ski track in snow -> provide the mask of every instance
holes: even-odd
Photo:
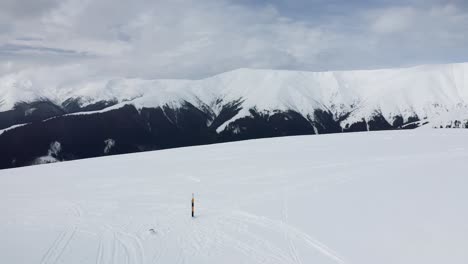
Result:
[[[128,232],[126,232],[121,229],[117,229],[109,225],[105,225],[106,231],[102,234],[97,251],[96,260],[96,264],[115,263],[121,263],[120,259],[125,263],[141,264],[146,263],[145,252],[140,238]]]
[[[96,264],[103,264],[105,263],[103,259],[104,258],[103,253],[103,242],[101,237],[100,239],[97,254],[96,260]]]
[[[181,247],[178,251],[175,263],[190,263],[187,259],[194,257],[205,251],[209,250],[204,244],[214,244],[214,248],[223,248],[226,243],[234,246],[235,250],[258,263],[281,263],[300,264],[304,263],[296,247],[295,243],[299,242],[307,244],[311,249],[316,250],[337,263],[345,263],[337,254],[321,243],[303,232],[295,229],[287,224],[287,204],[283,209],[283,220],[274,220],[253,215],[242,211],[236,212],[222,213],[212,221],[211,226],[202,226],[197,223],[197,219],[187,219],[178,224],[178,228],[183,229],[182,236],[176,237],[177,245]],[[105,230],[101,232],[96,255],[96,264],[117,263],[137,264],[150,263],[156,263],[167,251],[164,247],[156,248],[150,262],[147,261],[142,240],[135,234],[123,231],[124,227],[113,227],[105,224]],[[243,228],[247,226],[255,226],[273,232],[282,233],[288,244],[287,250],[281,248],[259,235]],[[58,257],[48,252],[45,259],[41,264],[56,262],[67,246],[60,245],[70,243],[69,231],[64,231],[51,248],[52,252],[58,251]],[[232,234],[247,236],[252,243],[242,241]],[[224,227],[233,233],[224,232]],[[169,217],[174,222],[173,215]],[[51,258],[55,262],[48,262]]]
[[[287,235],[290,242],[290,248],[292,252],[290,252],[295,260],[300,264],[300,260],[297,254],[297,250],[292,242],[290,237],[294,236],[299,238],[306,242],[311,248],[316,250],[328,257],[337,263],[343,264],[346,263],[339,255],[324,244],[308,235],[308,234],[293,227],[287,224],[282,221],[278,221],[270,219],[265,217],[261,217],[244,212],[237,212],[238,216],[247,223],[259,225],[266,228],[273,230],[283,230]]]
[[[69,245],[71,241],[75,235],[77,228],[78,227],[74,226],[67,229],[60,234],[51,246],[47,251],[43,257],[40,263],[43,264],[53,264],[57,263],[60,258]]]
[[[299,257],[297,248],[296,247],[293,241],[290,236],[290,235],[285,228],[283,228],[284,232],[284,236],[287,241],[288,241],[290,253],[296,264],[301,264],[303,263],[301,258]],[[285,226],[288,220],[288,207],[287,192],[286,187],[283,192],[283,197],[282,218],[282,224]]]

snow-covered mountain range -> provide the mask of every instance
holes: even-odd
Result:
[[[45,133],[40,149],[35,155],[48,152],[48,146],[55,141],[78,141],[90,146],[99,142],[99,150],[105,140],[112,139],[122,148],[119,152],[126,152],[229,141],[243,139],[286,135],[330,133],[356,131],[411,128],[422,126],[435,127],[468,127],[468,62],[458,64],[428,65],[409,68],[334,72],[312,72],[271,70],[241,69],[198,80],[170,80],[104,79],[82,80],[66,84],[58,83],[51,84],[21,73],[0,77],[0,130],[0,142],[8,137],[8,142],[22,142],[32,134]],[[18,164],[18,157],[4,154],[8,157],[5,163]],[[86,157],[91,154],[78,154],[74,153],[69,158]],[[82,133],[90,135],[88,139],[76,140]],[[70,145],[65,144],[64,149],[73,149]],[[20,164],[33,162],[30,158]],[[131,141],[129,137],[141,137]],[[96,155],[102,155],[95,151],[91,151]],[[12,145],[11,149],[19,148]]]
[[[228,123],[249,115],[249,109],[255,108],[259,111],[267,113],[292,110],[307,118],[313,119],[314,111],[318,109],[331,112],[336,119],[346,116],[341,123],[343,127],[364,119],[370,119],[377,114],[381,114],[389,124],[393,122],[396,116],[402,116],[405,122],[414,117],[433,123],[444,119],[451,122],[448,112],[456,112],[455,116],[467,108],[468,97],[468,63],[459,64],[431,65],[420,66],[411,68],[331,72],[312,72],[269,70],[241,69],[221,74],[201,80],[161,80],[117,79],[79,82],[69,86],[41,87],[41,83],[35,84],[32,80],[21,79],[21,75],[8,75],[0,78],[0,96],[1,100],[0,111],[12,110],[18,103],[49,100],[58,105],[63,105],[73,99],[82,108],[104,101],[119,103],[107,110],[115,109],[127,104],[132,104],[139,108],[161,107],[166,106],[177,108],[188,102],[200,110],[207,111],[216,116],[225,105],[240,102],[241,111],[221,126],[218,131],[224,129]]]

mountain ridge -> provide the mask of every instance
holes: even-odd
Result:
[[[42,92],[32,81],[23,81],[29,87],[23,91],[16,89],[16,98],[37,92],[37,102],[24,100],[14,104],[12,109],[0,111],[0,143],[5,151],[0,157],[0,167],[20,166],[34,164],[36,159],[48,154],[50,146],[60,141],[63,153],[56,160],[67,160],[114,154],[269,137],[396,129],[409,129],[423,126],[468,128],[468,63],[366,71],[310,72],[241,69],[198,80],[161,80],[121,79],[87,81],[69,86],[56,86]],[[113,151],[104,148],[109,140],[115,142]],[[0,86],[0,94],[5,94],[6,86]],[[23,148],[32,148],[27,154],[21,152]],[[46,94],[56,94],[48,98]],[[12,104],[7,102],[3,106]]]

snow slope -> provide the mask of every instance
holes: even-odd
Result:
[[[338,119],[348,117],[341,122],[342,127],[363,120],[371,119],[375,114],[381,114],[391,124],[396,116],[402,116],[405,122],[414,117],[430,122],[434,126],[448,124],[456,120],[462,122],[468,121],[468,62],[459,64],[429,65],[408,68],[376,70],[329,72],[311,72],[268,70],[240,69],[200,80],[161,80],[115,79],[82,80],[68,83],[46,81],[31,73],[20,73],[0,77],[0,111],[10,110],[16,102],[37,100],[46,97],[59,105],[70,98],[80,98],[83,106],[105,100],[115,100],[121,103],[108,109],[120,108],[125,104],[133,104],[139,108],[167,106],[174,108],[180,107],[185,101],[201,109],[209,109],[217,115],[225,104],[238,100],[242,101],[240,112],[217,129],[219,133],[232,121],[250,115],[249,110],[253,108],[265,113],[291,110],[296,111],[308,119],[313,118],[314,109],[329,111]]]
[[[2,263],[287,263],[305,263],[412,263],[468,263],[468,222],[466,162],[468,158],[468,130],[433,130],[417,129],[408,131],[377,132],[277,138],[143,153],[60,163],[0,171],[0,258]],[[190,200],[193,191],[196,198],[196,218],[190,218]]]
[[[18,124],[20,125],[15,125],[7,128],[5,129],[1,129],[0,131],[0,135],[1,135],[6,132],[17,128],[20,127],[27,125],[28,124]]]

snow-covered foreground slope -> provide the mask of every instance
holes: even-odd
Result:
[[[86,160],[0,171],[0,258],[2,263],[283,263],[438,263],[468,263],[468,194],[467,190],[468,130],[412,130],[408,131],[378,132],[280,138],[177,149]],[[196,218],[190,218],[190,200],[193,191],[196,198]]]

